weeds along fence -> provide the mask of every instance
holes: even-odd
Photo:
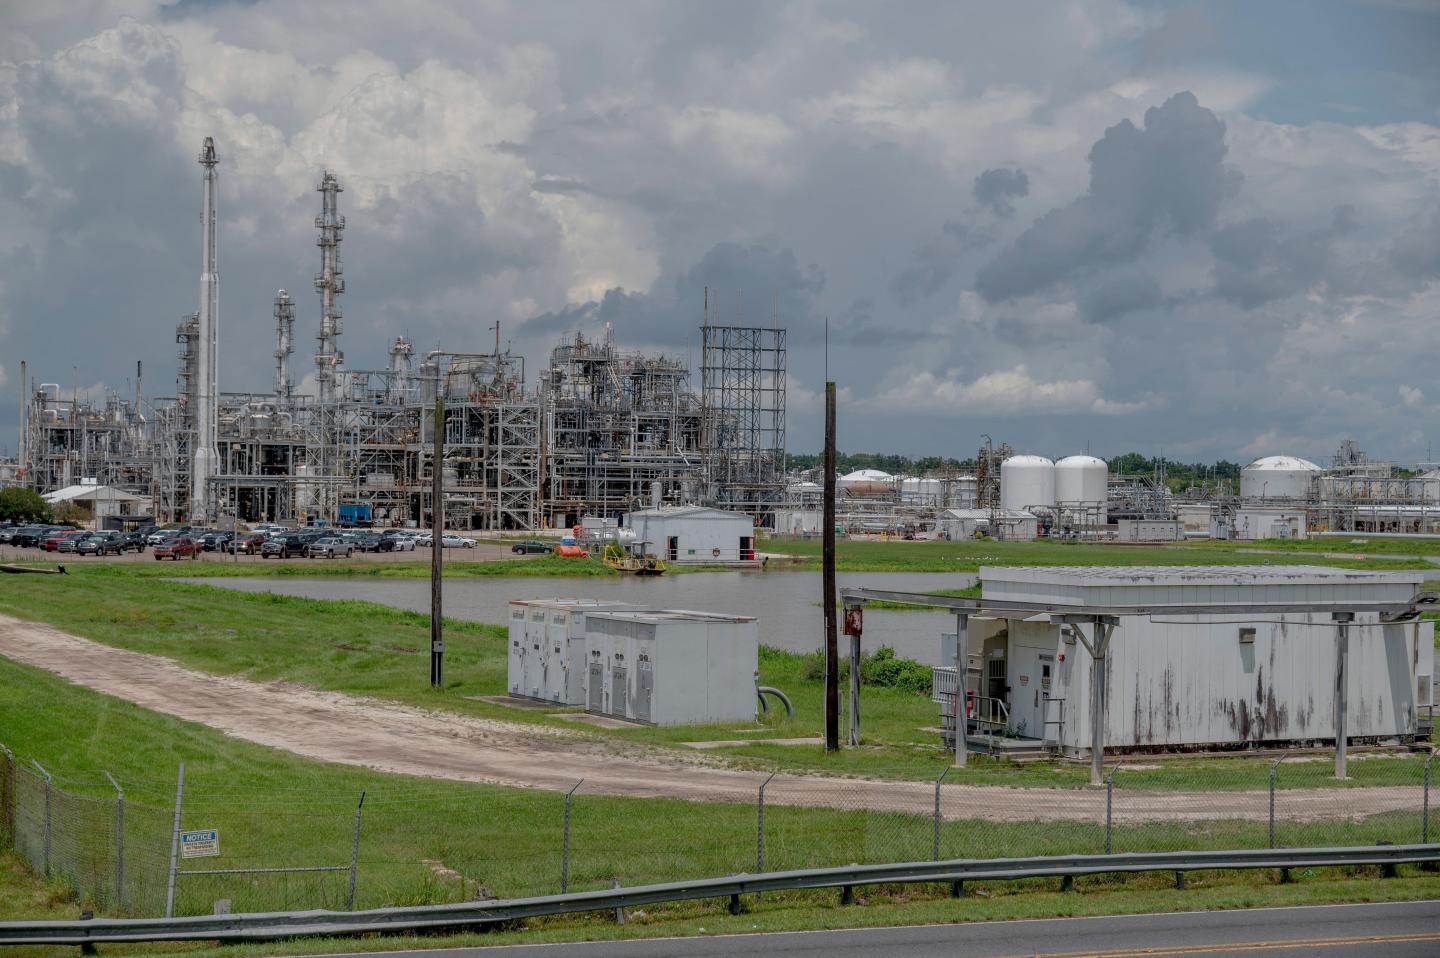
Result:
[[[197,770],[129,785],[106,774],[52,769],[0,748],[0,837],[40,873],[70,886],[78,899],[101,914],[143,916],[376,907],[505,898],[776,870],[960,858],[1416,843],[1433,841],[1433,755],[1356,762],[1354,779],[1337,783],[1324,761],[1224,762],[1198,766],[1121,765],[1110,768],[1104,787],[1026,788],[961,784],[949,769],[932,781],[862,781],[759,774],[749,801],[707,802],[597,795],[580,782],[568,793],[401,780],[361,795],[307,787],[251,786],[217,779]]]

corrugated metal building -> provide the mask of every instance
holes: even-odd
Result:
[[[669,562],[704,564],[751,564],[756,562],[754,520],[747,514],[699,506],[662,507],[638,510],[626,516],[625,527],[635,532],[635,541],[646,543],[645,549]]]
[[[1335,742],[1337,630],[1326,603],[1407,603],[1423,582],[1423,572],[1381,572],[1300,566],[1176,568],[981,568],[984,602],[1017,602],[1100,610],[1128,607],[1250,606],[1256,611],[1245,615],[1120,614],[1109,643],[1103,738],[1105,749],[1225,747]],[[995,717],[1016,736],[1041,740],[1068,755],[1090,754],[1091,658],[1072,625],[1054,622],[1049,614],[977,615],[969,620],[966,686],[985,719]],[[1350,741],[1405,742],[1417,734],[1418,709],[1430,705],[1434,654],[1434,623],[1413,618],[1387,623],[1378,612],[1356,612],[1348,628],[1347,685],[1347,737]],[[1315,612],[1266,612],[1265,606],[1312,604]],[[953,688],[953,669],[940,669],[935,688]]]

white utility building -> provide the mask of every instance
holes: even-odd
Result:
[[[598,610],[586,612],[586,710],[592,713],[660,725],[690,724],[752,720],[757,709],[758,623],[754,618],[678,610]]]
[[[973,539],[978,531],[996,539],[1015,540],[1031,540],[1037,538],[1039,531],[1039,519],[1029,512],[999,509],[995,510],[973,509],[946,509],[938,514],[931,531],[938,538],[954,541]]]
[[[578,598],[527,599],[510,602],[507,688],[511,695],[564,705],[583,705],[585,701],[585,620],[587,612],[630,607],[626,603]]]
[[[1431,705],[1435,624],[1420,620],[1408,606],[1424,578],[1424,572],[1383,572],[1300,566],[1249,567],[981,568],[982,608],[967,620],[966,685],[971,720],[1072,756],[1092,755],[1092,679],[1096,665],[1094,628],[1081,620],[1126,609],[1147,609],[1146,614],[1115,614],[1103,656],[1102,747],[1117,750],[1258,747],[1335,744],[1337,736],[1337,676],[1344,665],[1346,739],[1350,742],[1404,743],[1416,739],[1420,710]],[[954,712],[954,667],[936,669],[935,691],[948,727]],[[1227,606],[1226,614],[1183,614],[1166,610]],[[954,661],[954,634],[941,643],[942,661]],[[988,602],[1018,611],[998,612],[983,608]],[[1072,609],[1074,616],[1033,610]]]
[[[645,543],[644,549],[668,562],[703,564],[752,564],[757,562],[755,547],[755,529],[753,519],[746,514],[699,506],[663,506],[635,511],[626,517],[626,527],[634,532],[636,543]]]
[[[98,521],[110,517],[140,515],[149,509],[149,501],[118,488],[98,484],[96,480],[91,479],[44,494],[43,500],[53,506],[68,504],[83,510],[91,518]]]

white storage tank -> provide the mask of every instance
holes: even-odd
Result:
[[[1311,493],[1312,481],[1322,470],[1317,464],[1301,458],[1288,456],[1271,456],[1257,459],[1242,469],[1240,490],[1241,498],[1288,499],[1306,499]]]
[[[1017,455],[1006,459],[1001,465],[1001,507],[1006,510],[1025,510],[1032,507],[1053,507],[1056,501],[1055,464],[1048,458],[1032,455]]]
[[[1098,507],[1103,507],[1108,500],[1108,465],[1103,459],[1087,455],[1072,455],[1059,460],[1055,466],[1055,498],[1058,503]]]
[[[753,721],[756,711],[755,677],[758,666],[758,622],[752,617],[674,610],[590,611],[585,616],[586,644],[586,708],[589,712],[658,725]]]

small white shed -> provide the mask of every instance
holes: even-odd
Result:
[[[663,506],[633,512],[626,517],[626,527],[634,532],[636,541],[646,543],[644,549],[672,563],[717,564],[756,564],[754,521],[749,515],[702,506]]]
[[[756,674],[758,666],[758,625],[755,618],[678,610],[599,610],[586,613],[586,711],[652,724],[667,725],[751,720],[756,713]]]
[[[1031,513],[1019,510],[957,509],[946,509],[938,514],[932,532],[935,537],[954,541],[972,539],[977,532],[983,532],[996,539],[1019,540],[1031,540],[1039,535],[1039,519]]]

